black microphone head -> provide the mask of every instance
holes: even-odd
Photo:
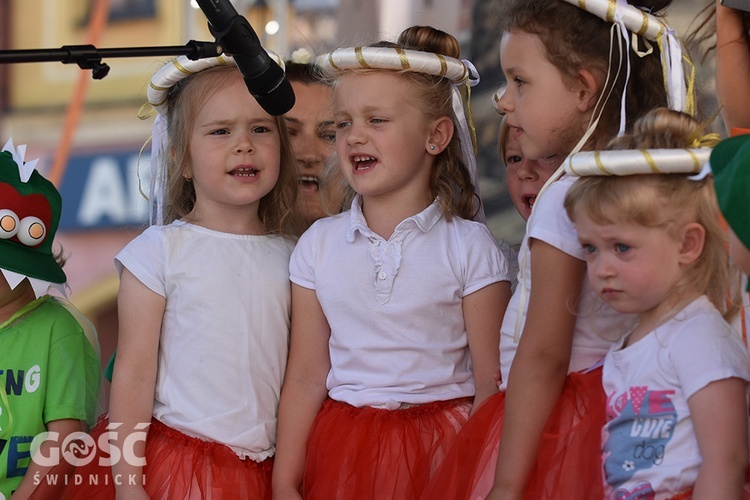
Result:
[[[256,93],[257,88],[257,80],[249,81],[245,80],[249,90],[260,106],[268,113],[273,116],[278,116],[287,113],[295,105],[295,95],[291,85],[287,78],[284,77],[277,81],[275,87],[262,93]],[[279,69],[283,77],[283,70]]]
[[[287,112],[293,107],[295,100],[294,92],[282,68],[267,55],[263,48],[257,56],[251,57],[235,53],[234,58],[243,75],[246,84],[249,91],[265,111],[274,116],[282,115]]]

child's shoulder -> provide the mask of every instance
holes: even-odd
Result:
[[[536,210],[537,206],[542,202],[548,203],[551,201],[558,204],[562,204],[567,193],[571,186],[580,178],[572,175],[564,175],[556,181],[550,183],[544,190],[542,194],[537,199],[534,209]]]
[[[462,218],[454,215],[449,223],[460,238],[469,240],[468,242],[479,240],[480,241],[491,241],[495,246],[500,247],[498,241],[494,236],[486,223]]]
[[[713,381],[731,377],[737,377],[750,381],[750,355],[739,334],[724,319],[719,312],[706,297],[702,296],[690,304],[670,321],[671,330],[661,334],[657,329],[654,339],[663,350],[664,358],[676,373],[687,397]]]
[[[95,328],[85,315],[66,299],[57,296],[45,295],[35,300],[33,304],[29,304],[29,309],[18,318],[24,320],[15,323],[15,328],[27,329],[36,332],[48,332],[51,343],[71,335],[84,335],[98,353],[98,342]]]
[[[94,330],[94,326],[91,322],[78,308],[65,298],[54,296],[48,296],[42,307],[48,308],[58,319],[68,325],[76,325],[84,331],[88,329]]]
[[[313,235],[320,234],[330,234],[331,232],[344,231],[352,226],[352,213],[348,210],[334,215],[321,218],[312,223],[308,229],[303,234],[299,239],[313,237]]]
[[[654,332],[655,340],[666,346],[668,350],[678,355],[684,351],[699,351],[706,355],[711,352],[730,351],[735,351],[747,357],[747,349],[743,343],[741,337],[714,306],[706,296],[701,296],[688,305],[665,325],[667,327],[663,333],[658,329]]]
[[[176,228],[171,224],[169,225],[155,225],[149,226],[144,229],[130,241],[131,245],[142,245],[148,242],[155,242],[164,240],[170,232]]]

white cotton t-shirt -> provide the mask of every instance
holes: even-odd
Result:
[[[529,239],[533,238],[544,242],[579,260],[586,259],[572,222],[567,215],[563,205],[565,195],[577,177],[566,176],[552,183],[535,204],[519,253],[519,276],[518,283],[506,311],[501,330],[500,355],[502,389],[506,388],[511,367],[525,323],[531,289],[531,264]],[[584,370],[594,365],[602,359],[614,340],[619,338],[630,330],[635,321],[635,316],[618,313],[599,298],[588,282],[588,278],[584,275],[568,373]]]
[[[317,221],[300,239],[291,259],[289,274],[293,283],[315,291],[331,329],[329,344],[331,367],[326,383],[331,398],[359,407],[366,406],[395,409],[402,403],[417,404],[475,395],[462,308],[462,298],[495,282],[509,281],[508,267],[493,236],[484,224],[455,217],[449,223],[444,217],[437,201],[422,212],[401,222],[387,241],[369,229],[361,211],[360,198],[356,197],[350,211]]]
[[[750,357],[738,334],[725,321],[706,297],[702,295],[670,320],[637,342],[623,348],[624,339],[613,346],[604,361],[603,383],[607,398],[607,421],[602,434],[603,458],[609,498],[619,498],[627,492],[639,491],[643,498],[666,499],[692,486],[696,479],[701,460],[688,402],[689,398],[712,382],[733,377],[750,380]]]
[[[257,236],[222,233],[184,222],[175,222],[167,226],[152,226],[126,246],[115,258],[118,271],[125,267],[148,288],[167,299],[159,347],[158,366],[153,415],[163,423],[189,435],[226,444],[240,456],[259,461],[274,455],[278,400],[287,359],[290,316],[291,285],[288,278],[288,264],[294,243],[289,239],[274,235]]]

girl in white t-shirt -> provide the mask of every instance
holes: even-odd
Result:
[[[719,212],[708,168],[696,175],[711,149],[660,149],[693,144],[701,131],[701,124],[687,115],[660,108],[638,121],[632,135],[619,138],[612,148],[626,150],[573,155],[566,163],[568,171],[587,176],[575,182],[565,197],[565,208],[574,224],[586,256],[589,283],[599,296],[618,311],[637,314],[639,322],[610,349],[604,361],[603,383],[607,398],[607,421],[603,433],[603,456],[607,498],[646,498],[658,500],[681,498],[741,498],[748,458],[746,389],[750,376],[750,359],[740,337],[724,319],[737,309],[727,298],[729,275],[726,236],[719,223]]]
[[[105,433],[122,456],[112,455],[112,468],[96,459],[78,471],[84,483],[69,493],[78,498],[122,497],[137,498],[270,498],[278,397],[287,359],[291,293],[287,270],[298,216],[295,201],[297,175],[283,122],[263,110],[249,92],[238,69],[229,57],[192,60],[182,57],[164,66],[151,80],[148,98],[159,114],[155,123],[152,171],[159,222],[167,225],[153,225],[119,252],[115,262],[121,277],[118,299],[119,335],[108,416],[91,433],[96,440]]]
[[[319,59],[324,68],[338,76],[334,86],[334,111],[339,169],[357,194],[348,212],[317,221],[301,238],[290,261],[293,305],[290,358],[280,403],[278,454],[274,474],[274,497],[320,499],[417,498],[471,411],[496,390],[499,325],[510,293],[508,267],[486,225],[472,220],[480,209],[472,177],[473,150],[459,91],[474,71],[458,60],[458,43],[452,36],[427,26],[405,29],[397,44],[341,49]]]

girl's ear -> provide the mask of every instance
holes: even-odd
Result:
[[[600,91],[599,84],[594,74],[588,70],[582,69],[578,72],[577,79],[579,102],[578,109],[582,112],[586,112],[592,110],[596,105]]]
[[[702,225],[696,222],[692,222],[685,225],[682,229],[682,242],[679,253],[678,260],[680,264],[689,265],[699,259],[703,251],[705,243],[706,231]]]
[[[433,121],[429,129],[429,135],[425,145],[426,153],[433,155],[438,155],[449,145],[454,133],[454,124],[451,118],[444,116]]]

